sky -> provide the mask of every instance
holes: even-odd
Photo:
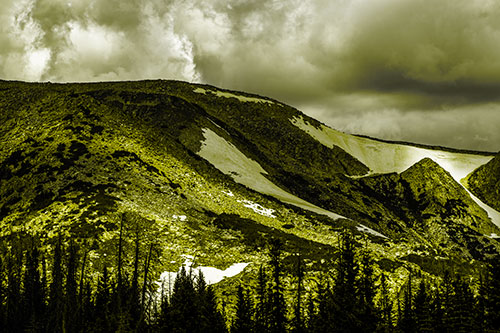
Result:
[[[259,0],[252,1],[194,0],[0,0],[0,79],[59,82],[154,79],[173,79],[212,84],[223,88],[247,91],[274,98],[291,105],[336,129],[383,138],[486,151],[500,151],[500,2],[493,0]]]

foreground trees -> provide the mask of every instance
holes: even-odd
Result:
[[[104,266],[100,272],[90,271],[89,266],[88,249],[77,243],[58,238],[53,241],[49,251],[32,237],[14,237],[0,244],[0,332],[112,332],[116,331],[135,332],[299,332],[495,332],[500,330],[500,264],[493,260],[477,282],[465,277],[446,275],[441,279],[429,279],[412,272],[402,286],[391,285],[387,274],[376,274],[376,267],[369,255],[358,247],[353,235],[346,233],[340,239],[338,252],[330,271],[319,275],[306,272],[303,258],[297,254],[285,260],[282,245],[277,239],[269,241],[269,261],[260,266],[253,287],[243,283],[235,288],[234,294],[223,300],[218,299],[212,286],[207,285],[202,273],[182,267],[177,274],[172,288],[160,288],[150,275],[153,264],[154,243],[142,251],[136,238],[132,243],[132,262],[123,260],[125,250],[120,236],[117,242],[115,265]],[[470,286],[475,283],[479,286],[473,291]]]

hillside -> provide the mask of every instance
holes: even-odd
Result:
[[[482,261],[499,253],[499,243],[490,234],[500,234],[493,217],[458,182],[479,166],[488,163],[493,156],[436,150],[381,142],[340,133],[277,101],[259,96],[177,81],[151,81],[81,84],[41,84],[0,81],[0,139],[0,237],[8,239],[19,233],[27,233],[41,238],[44,247],[52,249],[57,236],[65,235],[88,247],[93,268],[97,272],[116,259],[114,253],[122,225],[128,238],[124,255],[132,257],[132,236],[140,230],[140,250],[145,253],[152,243],[159,253],[154,269],[157,279],[163,271],[175,272],[189,255],[195,257],[196,265],[224,269],[236,263],[257,263],[245,266],[245,272],[253,272],[268,257],[263,250],[270,237],[282,239],[288,256],[300,251],[311,271],[329,269],[321,263],[334,257],[340,231],[346,228],[356,233],[357,241],[365,244],[379,264],[377,269],[391,272],[395,281],[408,274],[407,265],[431,274],[442,275],[442,265],[473,272]],[[493,203],[478,195],[493,207]]]
[[[481,166],[472,173],[469,176],[466,181],[468,187],[477,197],[498,211],[500,211],[500,154],[486,164]]]

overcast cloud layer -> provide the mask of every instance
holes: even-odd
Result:
[[[500,151],[500,2],[493,0],[350,0],[279,1],[165,0],[0,0],[0,77],[5,79],[67,81],[121,80],[153,78],[176,79],[214,84],[226,88],[254,92],[282,100],[338,129],[391,139],[493,151]]]

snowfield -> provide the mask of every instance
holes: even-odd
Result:
[[[274,104],[274,102],[269,100],[258,98],[242,96],[243,95],[238,95],[227,92],[217,91],[204,89],[202,88],[197,88],[192,91],[196,93],[206,94],[208,93],[216,95],[217,97],[234,98],[235,98],[242,102],[267,103],[272,104]]]
[[[203,275],[205,280],[209,285],[218,283],[219,282],[226,278],[235,276],[242,272],[250,263],[236,263],[224,270],[221,270],[213,267],[207,266],[201,266],[193,267],[194,261],[193,263],[194,257],[190,255],[184,255],[185,260],[182,266],[186,269],[187,273],[191,270],[194,275],[197,277],[200,271]],[[169,290],[173,287],[173,284],[178,273],[179,272],[170,272],[166,271],[161,274],[159,283],[160,289],[162,285]]]
[[[324,145],[328,147],[338,146],[367,166],[370,170],[369,174],[386,173],[396,172],[401,173],[416,163],[424,158],[430,158],[451,174],[456,181],[461,184],[461,180],[481,165],[485,164],[491,160],[494,156],[485,156],[463,153],[459,153],[428,149],[399,144],[382,142],[366,138],[358,137],[338,131],[321,124],[321,128],[317,128],[307,123],[301,118],[294,117],[290,122]],[[487,205],[469,192],[473,200],[487,212],[493,223],[500,227],[500,213]]]
[[[285,203],[291,204],[316,213],[328,216],[333,219],[344,218],[343,216],[329,211],[312,204],[282,189],[265,177],[267,173],[260,164],[246,156],[232,144],[228,142],[210,129],[203,129],[203,134],[205,139],[198,154],[224,173],[231,176],[235,181],[248,187],[258,192],[272,196]],[[384,237],[383,235],[365,226],[360,225],[362,230],[368,232]]]

